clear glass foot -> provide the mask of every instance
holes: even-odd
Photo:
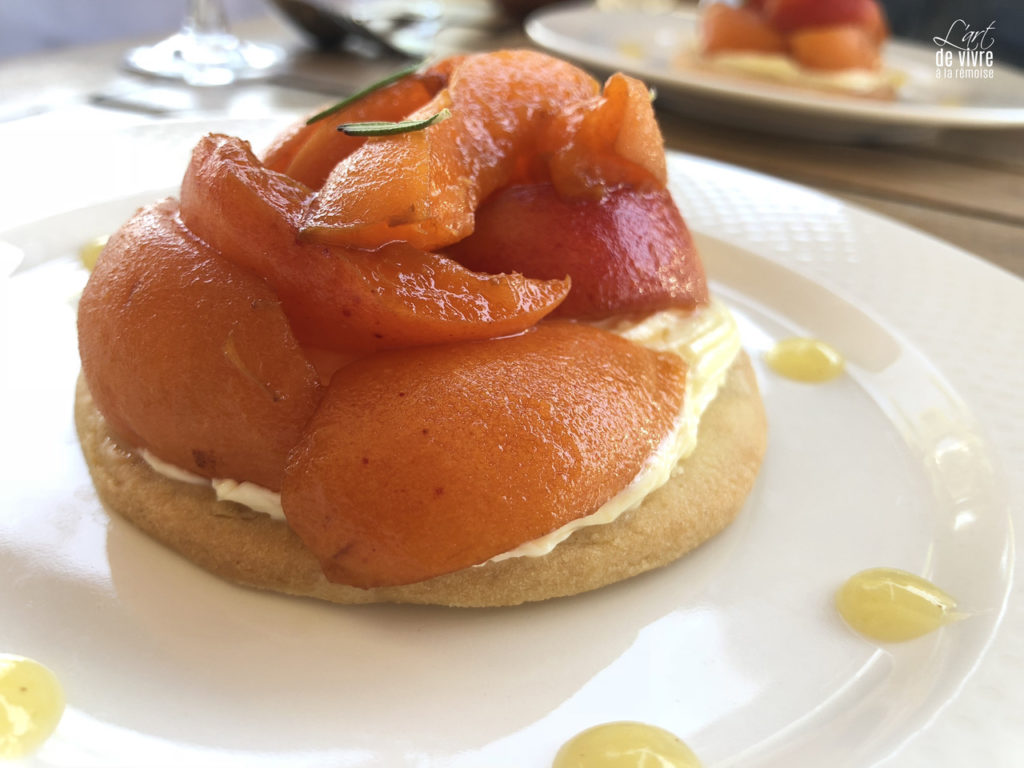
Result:
[[[186,18],[181,30],[176,34],[156,44],[132,49],[126,54],[125,63],[129,69],[147,74],[180,80],[196,86],[213,86],[226,85],[236,81],[264,77],[276,69],[286,58],[285,52],[278,47],[240,40],[229,31],[219,0],[189,0]]]

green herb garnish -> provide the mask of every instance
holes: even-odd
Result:
[[[414,73],[419,69],[423,62],[421,61],[400,70],[370,85],[332,106],[307,119],[306,124],[310,125],[345,108],[373,92],[389,85],[405,77]]]
[[[396,122],[375,121],[342,124],[336,129],[350,136],[371,137],[388,136],[421,130],[446,120],[451,116],[450,110],[446,108],[429,117],[421,120],[408,120]]]

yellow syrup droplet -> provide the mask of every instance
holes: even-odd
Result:
[[[90,271],[94,269],[98,258],[108,240],[108,236],[104,235],[95,238],[82,245],[79,250],[79,257],[83,265]]]
[[[649,766],[659,768],[700,768],[700,763],[692,751],[677,737],[664,729],[636,722],[614,722],[593,727],[580,733],[565,744],[556,755],[552,768],[645,768]]]
[[[919,637],[962,617],[956,610],[956,600],[926,579],[905,571],[889,568],[874,568],[856,574],[844,583],[836,593],[836,606],[841,616],[851,628],[871,639],[882,642],[901,642]]]
[[[54,673],[38,662],[16,655],[0,654],[0,759],[17,759],[33,752],[54,732],[63,713],[65,704],[63,691]]]
[[[619,42],[618,46],[618,51],[620,55],[631,58],[640,59],[644,58],[646,51],[644,44],[638,40],[624,40]]]
[[[788,378],[804,382],[823,382],[837,377],[842,373],[844,366],[844,359],[840,353],[825,342],[816,339],[797,337],[781,340],[765,354],[765,359],[769,366],[779,374]]]

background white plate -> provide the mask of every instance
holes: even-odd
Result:
[[[908,79],[897,100],[890,102],[832,95],[713,73],[684,63],[695,42],[698,24],[697,13],[687,9],[662,14],[622,11],[601,11],[590,3],[541,9],[528,18],[525,28],[532,40],[547,49],[604,72],[621,71],[630,73],[657,87],[659,101],[699,118],[790,135],[837,141],[905,141],[926,139],[942,128],[979,129],[1024,126],[1024,72],[996,63],[991,80],[936,78],[935,49],[903,41],[890,41],[885,49],[886,65],[905,73]]]
[[[795,384],[758,367],[771,422],[769,453],[756,489],[735,525],[690,557],[666,569],[589,595],[507,610],[465,611],[402,607],[344,608],[248,591],[218,581],[101,511],[80,456],[70,415],[77,368],[73,302],[85,278],[75,253],[84,240],[111,231],[151,193],[106,203],[7,232],[0,264],[21,263],[0,295],[0,414],[4,428],[0,459],[0,651],[29,655],[53,667],[66,687],[70,710],[32,764],[43,766],[127,765],[547,766],[561,742],[587,726],[614,719],[646,720],[676,732],[713,766],[875,765],[913,743],[885,765],[947,767],[966,765],[1011,766],[1024,745],[1016,728],[1024,699],[1020,605],[1004,611],[1013,573],[1013,535],[1007,499],[1021,499],[1024,421],[1019,395],[1024,373],[1018,345],[1024,321],[1024,284],[955,249],[806,189],[692,157],[671,155],[674,190],[700,242],[714,288],[736,307],[747,347],[756,357],[775,340],[799,332],[833,341],[850,358],[850,375],[822,386]],[[830,594],[847,575],[879,564],[923,573],[960,598],[971,618],[918,641],[882,649],[850,633],[833,613]]]

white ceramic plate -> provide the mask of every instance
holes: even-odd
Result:
[[[71,419],[72,392],[78,368],[74,321],[76,296],[86,277],[76,258],[80,244],[117,226],[148,194],[116,200],[10,231],[1,239],[0,262],[13,276],[3,282],[0,399],[4,479],[0,492],[0,651],[32,656],[53,668],[66,687],[69,709],[32,766],[431,766],[547,767],[560,744],[583,728],[610,720],[639,720],[663,726],[683,737],[710,767],[869,766],[898,754],[899,766],[1006,765],[1021,745],[1013,714],[1021,711],[1024,665],[1019,663],[1020,612],[1004,618],[1014,559],[1008,493],[1021,491],[1024,423],[1018,399],[1024,366],[1014,342],[1024,324],[1024,284],[943,244],[800,187],[691,157],[670,156],[674,189],[699,240],[715,290],[733,304],[754,358],[780,337],[808,333],[831,341],[849,357],[849,374],[826,385],[793,384],[758,365],[771,425],[769,451],[758,484],[735,525],[691,556],[668,568],[588,595],[506,610],[465,611],[408,607],[340,607],[235,588],[192,566],[100,508],[81,459]],[[970,618],[909,644],[881,648],[849,632],[834,613],[830,595],[848,575],[879,564],[921,572],[958,597]]]
[[[995,63],[991,79],[944,79],[936,76],[935,48],[904,42],[890,42],[885,51],[887,66],[905,73],[907,80],[897,101],[889,102],[832,95],[713,73],[686,64],[686,52],[693,50],[698,21],[695,11],[685,10],[659,14],[623,11],[600,11],[589,3],[540,9],[527,20],[526,31],[535,42],[561,56],[566,56],[600,71],[623,71],[634,75],[657,87],[659,100],[695,116],[755,129],[821,139],[848,141],[861,140],[902,141],[924,139],[945,128],[976,129],[1024,126],[1024,72]]]

